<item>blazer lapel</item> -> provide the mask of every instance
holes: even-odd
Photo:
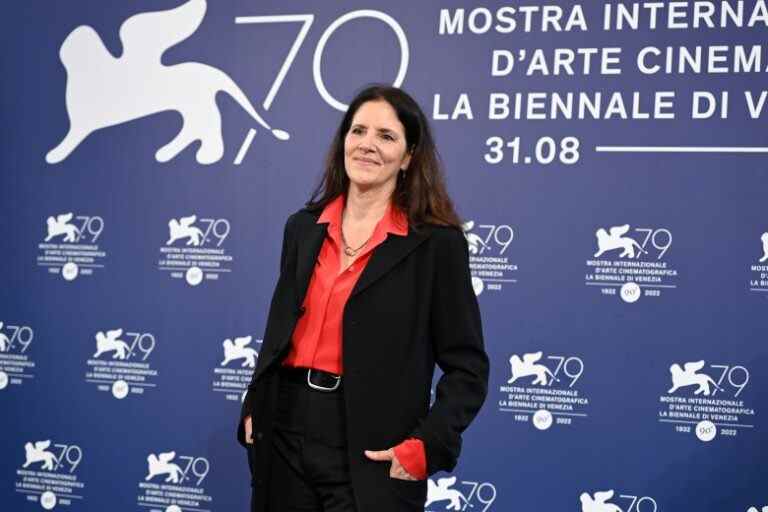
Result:
[[[400,261],[404,258],[420,244],[429,237],[431,230],[426,227],[417,235],[413,230],[409,230],[408,236],[401,236],[390,234],[387,237],[379,246],[374,249],[371,257],[351,293],[350,298],[360,293],[377,280],[383,276]]]
[[[313,221],[299,236],[297,243],[296,288],[298,294],[297,299],[297,306],[301,306],[307,291],[314,267],[321,247],[327,231],[327,223],[318,224]]]
[[[418,234],[410,228],[408,236],[400,236],[391,234],[376,248],[351,293],[350,298],[360,293],[380,278],[430,236],[431,230],[428,225],[424,227]],[[312,222],[297,234],[298,239],[297,244],[296,286],[297,294],[296,301],[298,307],[303,304],[318,255],[326,235],[328,223],[316,223],[317,215],[312,215]]]

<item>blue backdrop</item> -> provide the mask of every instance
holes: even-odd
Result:
[[[367,82],[395,83],[414,95],[431,119],[452,195],[463,218],[492,367],[488,401],[464,437],[463,455],[454,473],[433,475],[425,510],[633,512],[767,510],[766,460],[768,235],[765,111],[768,11],[763,1],[574,3],[366,2],[148,0],[79,2],[26,1],[6,5],[2,19],[2,177],[0,217],[4,262],[0,267],[0,405],[4,427],[0,442],[0,510],[246,511],[250,489],[246,455],[234,439],[241,398],[256,359],[277,271],[283,221],[307,200],[346,102]]]

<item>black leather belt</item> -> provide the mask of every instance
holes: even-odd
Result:
[[[311,368],[283,366],[280,369],[281,378],[304,385],[314,390],[328,393],[341,391],[342,387],[342,376],[331,373],[321,370]]]

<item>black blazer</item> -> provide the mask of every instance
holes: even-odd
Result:
[[[466,239],[460,229],[427,224],[417,233],[411,227],[407,236],[390,235],[376,248],[351,293],[343,313],[343,362],[350,475],[359,511],[370,512],[391,512],[402,507],[402,499],[415,506],[424,506],[427,489],[426,481],[406,481],[389,478],[389,462],[375,462],[365,458],[364,449],[381,450],[395,446],[409,436],[424,441],[428,474],[454,469],[460,452],[461,436],[487,397],[488,358],[484,349],[480,311],[471,283]],[[269,479],[271,428],[275,407],[280,362],[286,357],[319,251],[327,230],[327,224],[316,224],[319,213],[303,209],[290,216],[286,222],[280,264],[280,274],[271,304],[260,354],[242,409],[236,438],[248,451],[254,491],[251,510],[265,512],[265,492]],[[254,444],[245,445],[242,419],[250,414],[253,420]],[[435,363],[444,371],[437,385],[434,403],[430,408],[430,393]]]

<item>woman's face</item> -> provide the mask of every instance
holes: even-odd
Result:
[[[344,147],[344,159],[346,171],[352,185],[361,190],[381,187],[394,189],[400,169],[407,169],[411,155],[406,151],[407,147],[404,128],[391,105],[382,99],[363,103],[354,114],[350,128],[345,136]]]

